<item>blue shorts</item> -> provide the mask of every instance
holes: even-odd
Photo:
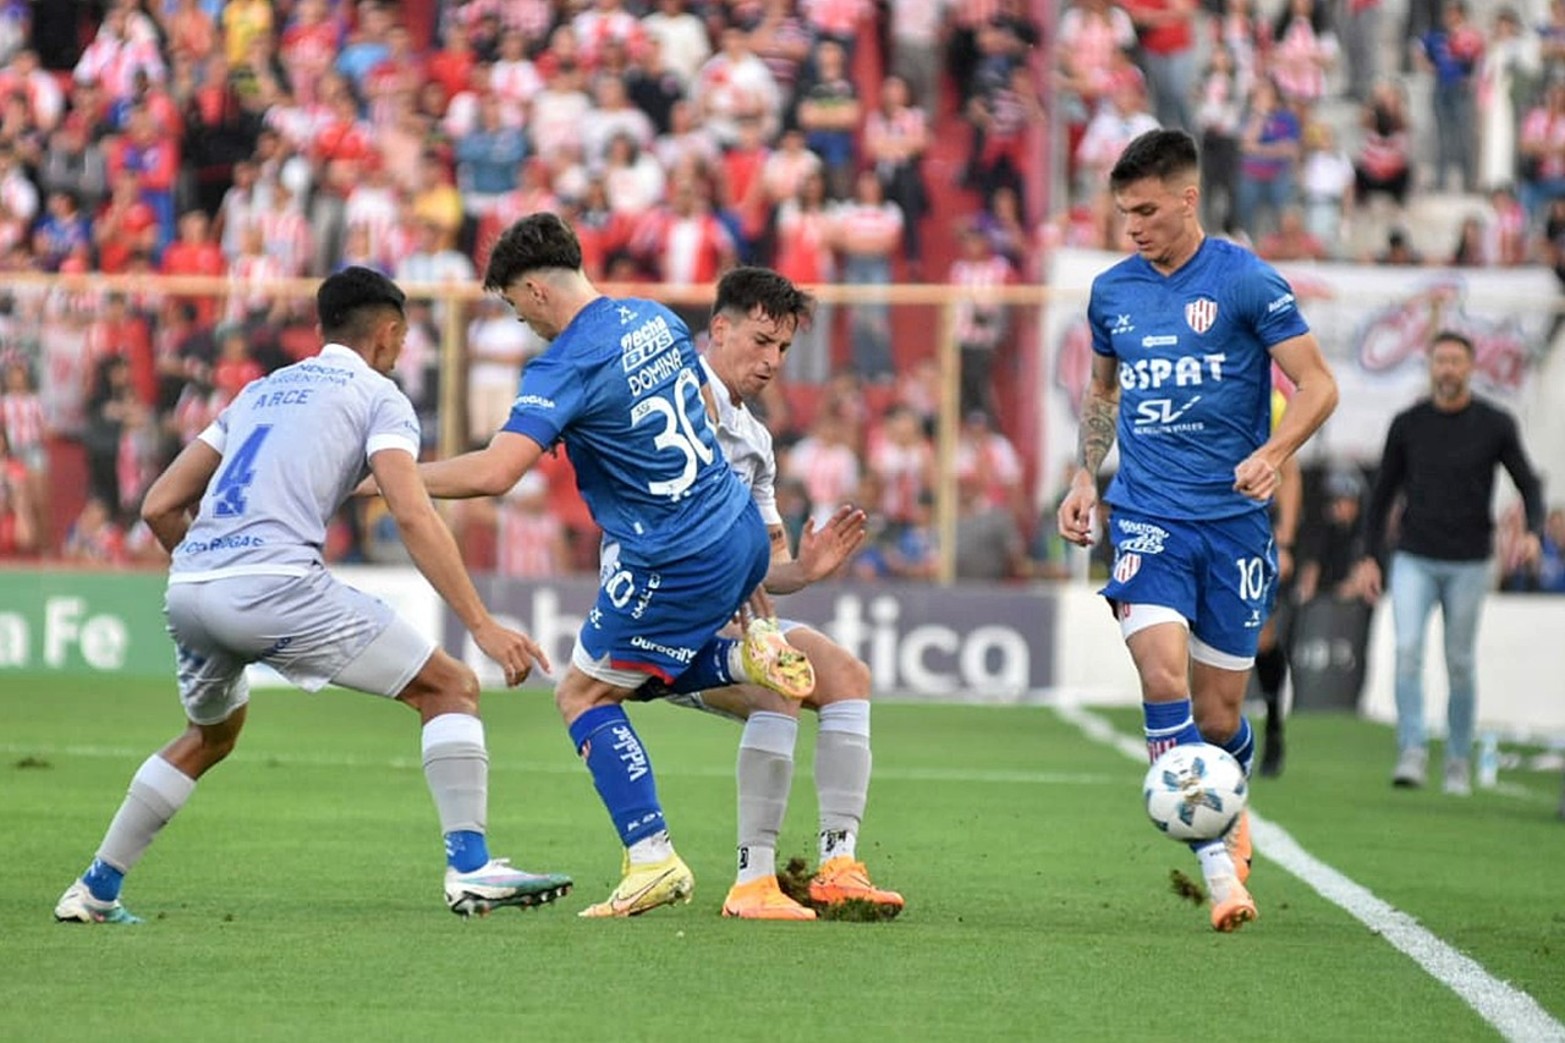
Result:
[[[604,544],[599,594],[579,633],[579,648],[595,663],[603,664],[615,671],[639,671],[670,683],[692,664],[697,652],[717,634],[766,576],[772,552],[766,527],[752,501],[725,537],[698,555],[653,567],[628,561],[613,542]]]
[[[1220,652],[1242,658],[1254,658],[1261,629],[1271,612],[1276,592],[1277,563],[1268,513],[1259,510],[1230,518],[1196,521],[1177,521],[1140,515],[1115,507],[1108,526],[1115,554],[1111,580],[1100,592],[1113,603],[1146,604],[1170,608],[1188,619],[1192,636]]]

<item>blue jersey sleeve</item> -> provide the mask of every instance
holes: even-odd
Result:
[[[1269,349],[1286,340],[1308,333],[1309,327],[1299,310],[1296,298],[1287,280],[1270,265],[1258,259],[1241,276],[1234,288],[1234,299],[1242,315],[1246,317],[1257,338],[1264,347]]]
[[[562,431],[585,407],[587,395],[587,384],[570,364],[554,353],[547,353],[530,362],[523,372],[518,397],[502,430],[524,435],[548,449],[559,440]]]
[[[1089,297],[1088,312],[1088,322],[1091,332],[1091,341],[1093,353],[1114,358],[1116,354],[1109,339],[1107,328],[1109,320],[1101,313],[1102,309],[1100,290],[1101,276],[1094,279]]]

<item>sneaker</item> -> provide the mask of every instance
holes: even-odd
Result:
[[[813,666],[805,653],[788,644],[775,619],[757,617],[749,623],[742,646],[742,659],[747,680],[778,692],[791,699],[803,700],[813,692],[815,685]]]
[[[810,901],[826,905],[833,905],[852,900],[868,902],[878,906],[886,916],[894,916],[904,908],[904,899],[899,893],[877,888],[868,877],[865,865],[845,854],[829,860],[821,866],[809,884]]]
[[[1411,747],[1402,751],[1398,759],[1392,779],[1392,786],[1400,788],[1420,788],[1425,785],[1427,778],[1427,750],[1422,747]]]
[[[622,880],[606,900],[581,911],[578,915],[587,918],[628,917],[640,915],[652,909],[682,901],[689,904],[694,888],[693,873],[676,853],[661,862],[634,866],[626,864]]]
[[[118,899],[107,901],[96,899],[82,880],[78,879],[65,891],[53,911],[56,922],[71,923],[137,924],[143,921],[129,912]]]
[[[1214,930],[1223,933],[1232,933],[1245,923],[1258,919],[1258,914],[1254,900],[1243,884],[1237,878],[1217,877],[1208,881],[1212,898],[1212,908],[1211,919]]]
[[[722,908],[722,917],[768,920],[816,920],[816,913],[783,893],[775,875],[769,875],[744,883],[737,883],[730,889]]]
[[[1250,832],[1249,814],[1247,808],[1240,813],[1235,824],[1223,838],[1225,847],[1234,864],[1239,883],[1245,884],[1250,874],[1253,851]]]
[[[1448,795],[1469,797],[1472,793],[1470,766],[1467,760],[1448,757],[1444,765],[1443,776],[1443,792]]]
[[[560,874],[534,874],[512,867],[507,859],[494,859],[475,870],[463,873],[447,867],[444,886],[446,903],[452,912],[464,917],[475,915],[486,916],[492,909],[505,906],[532,907],[550,903],[569,893],[573,885],[570,877]]]

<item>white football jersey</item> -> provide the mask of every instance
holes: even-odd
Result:
[[[718,442],[729,462],[742,481],[749,487],[763,521],[769,527],[783,524],[776,504],[775,483],[777,470],[771,433],[744,403],[734,404],[732,393],[725,385],[705,357],[701,360],[716,400],[718,412]]]
[[[315,357],[290,365],[247,385],[199,437],[224,456],[201,501],[198,517],[171,558],[170,583],[198,582],[238,575],[302,575],[321,564],[328,522],[368,469],[369,456],[383,449],[396,448],[418,457],[421,430],[411,403],[390,379],[373,370],[355,351],[330,343]]]

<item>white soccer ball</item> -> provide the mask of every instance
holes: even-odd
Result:
[[[1218,746],[1205,743],[1181,744],[1167,750],[1154,761],[1146,774],[1143,787],[1145,808],[1153,824],[1169,838],[1182,841],[1212,840],[1224,836],[1236,823],[1247,802],[1248,789],[1243,770],[1233,756]]]

